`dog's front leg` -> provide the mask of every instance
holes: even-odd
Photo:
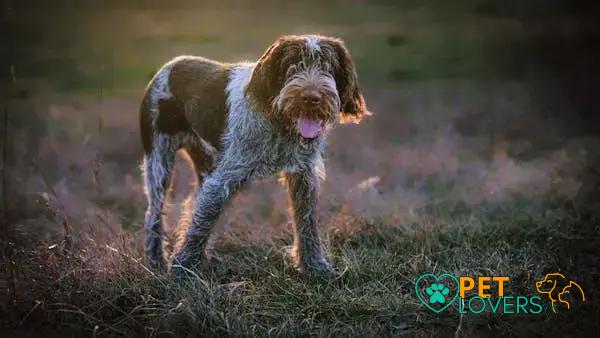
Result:
[[[205,178],[201,188],[197,191],[195,209],[180,250],[174,255],[172,263],[172,273],[177,276],[191,268],[203,259],[205,247],[213,227],[225,204],[231,197],[236,190],[244,184],[249,179],[248,170],[241,168],[237,168],[233,169],[229,168],[219,167],[215,171]]]
[[[317,227],[317,211],[318,177],[314,167],[300,172],[286,173],[285,176],[287,183],[289,198],[290,208],[293,214],[294,228],[294,245],[292,250],[292,256],[294,263],[300,272],[306,275],[309,275],[333,271],[331,264],[322,256],[322,250]]]

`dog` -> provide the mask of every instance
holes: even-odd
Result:
[[[358,122],[370,113],[358,84],[355,64],[343,41],[337,38],[315,35],[281,36],[271,44],[258,61],[251,63],[224,63],[196,56],[180,56],[163,65],[147,86],[140,108],[140,127],[144,156],[142,168],[148,204],[144,225],[146,233],[145,248],[149,266],[158,269],[166,268],[163,250],[163,231],[162,211],[177,151],[183,149],[189,154],[200,183],[196,193],[191,221],[171,261],[172,274],[194,268],[203,258],[206,244],[216,220],[234,193],[250,181],[281,173],[287,191],[294,227],[294,242],[291,252],[293,264],[302,274],[309,275],[332,272],[334,267],[324,258],[317,228],[317,204],[319,181],[324,177],[323,152],[327,133],[335,123]]]
[[[556,313],[556,309],[561,303],[565,304],[566,308],[570,310],[570,301],[578,300],[577,293],[580,293],[582,301],[585,301],[585,296],[583,290],[576,282],[567,280],[563,274],[559,273],[547,273],[543,280],[536,281],[536,289],[541,294],[547,294],[551,302],[551,306],[554,313]]]

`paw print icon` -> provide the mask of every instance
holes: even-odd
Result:
[[[444,284],[440,283],[432,283],[431,286],[425,289],[426,293],[430,296],[429,299],[429,303],[432,304],[439,303],[444,304],[446,301],[445,296],[449,294],[449,290]]]

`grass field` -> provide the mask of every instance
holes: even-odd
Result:
[[[136,248],[129,233],[117,233],[110,242],[100,242],[90,238],[81,243],[73,242],[70,250],[65,248],[66,242],[50,248],[19,249],[17,265],[14,271],[19,281],[16,286],[22,302],[33,305],[30,309],[23,307],[7,316],[20,324],[10,330],[11,334],[45,331],[50,336],[83,334],[97,336],[150,336],[154,337],[212,335],[307,335],[330,336],[360,335],[439,336],[579,336],[598,332],[597,292],[593,286],[598,275],[597,236],[597,214],[581,214],[569,206],[541,208],[529,205],[514,206],[483,210],[467,217],[417,217],[400,224],[368,223],[349,216],[339,216],[329,225],[329,256],[342,273],[339,277],[307,281],[301,278],[282,256],[282,248],[291,241],[285,238],[272,245],[240,246],[232,244],[218,244],[211,250],[210,261],[193,277],[176,284],[165,275],[151,273],[143,264],[142,252]],[[503,275],[511,277],[508,294],[529,296],[535,294],[534,281],[549,271],[561,271],[575,277],[585,287],[591,302],[567,312],[555,314],[547,309],[540,315],[459,315],[455,305],[436,316],[416,299],[413,287],[418,276],[424,273],[448,273],[456,275]]]

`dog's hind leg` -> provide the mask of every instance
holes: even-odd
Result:
[[[163,254],[163,210],[166,194],[169,187],[170,180],[175,160],[175,155],[180,146],[176,136],[160,133],[156,133],[153,142],[152,150],[144,155],[143,168],[145,191],[148,201],[148,205],[145,217],[145,229],[146,233],[145,248],[149,265],[153,268],[162,270],[165,266],[165,260]]]
[[[177,230],[177,241],[173,252],[179,252],[185,241],[186,233],[192,221],[192,217],[194,210],[195,199],[196,195],[201,188],[205,177],[212,172],[216,160],[216,156],[212,150],[214,148],[207,149],[208,143],[204,142],[194,134],[188,134],[184,140],[185,158],[190,166],[194,169],[197,177],[197,184],[191,195],[186,198],[178,221]]]
[[[201,261],[204,255],[204,250],[214,225],[225,204],[240,187],[246,184],[250,178],[252,172],[249,168],[237,165],[229,166],[220,164],[217,168],[204,178],[203,184],[196,194],[195,206],[190,225],[187,230],[179,251],[174,255],[172,263],[172,274],[177,278],[185,275],[186,270],[192,268]]]

